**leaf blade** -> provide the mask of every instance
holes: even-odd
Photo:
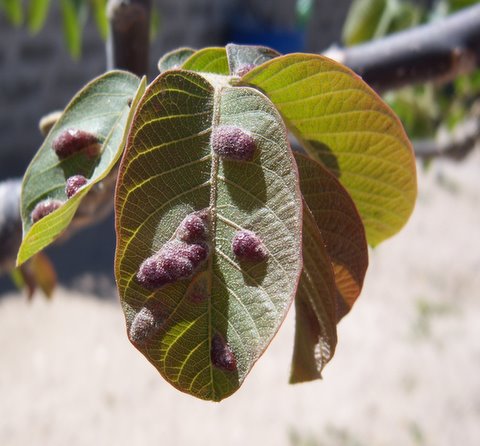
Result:
[[[304,263],[295,302],[296,317],[294,345],[290,378],[291,384],[309,381],[321,378],[321,373],[324,367],[334,355],[337,340],[336,325],[336,313],[335,298],[336,294],[334,274],[328,253],[321,234],[314,217],[304,202],[303,233],[303,257]]]
[[[337,322],[350,310],[360,293],[368,266],[368,249],[364,227],[360,216],[353,201],[348,193],[335,177],[316,161],[296,152],[295,156],[300,176],[300,185],[303,197],[309,208],[322,235],[328,255],[332,264],[338,293],[337,298]]]
[[[279,110],[288,126],[312,157],[327,167],[350,193],[361,215],[366,228],[368,242],[374,246],[399,231],[412,213],[416,196],[416,172],[413,151],[400,122],[388,106],[383,103],[376,93],[349,69],[323,56],[300,54],[294,54],[276,58],[253,70],[242,78],[242,82],[255,86],[265,92]]]
[[[116,214],[117,246],[115,271],[130,338],[134,344],[173,386],[202,399],[221,400],[236,391],[275,333],[292,300],[301,270],[301,203],[296,172],[281,118],[268,100],[254,89],[217,85],[218,77],[209,78],[187,71],[167,71],[158,77],[149,88],[136,114],[122,161],[116,193]],[[192,279],[180,280],[161,288],[150,291],[141,286],[135,277],[146,256],[155,254],[176,237],[176,229],[185,215],[207,209],[211,223],[211,254],[207,266],[197,272]],[[249,131],[257,141],[259,151],[252,162],[242,162],[239,170],[238,161],[220,160],[211,150],[211,129],[234,123]],[[234,235],[244,228],[259,234],[270,253],[268,262],[243,264],[233,255],[231,245]],[[214,361],[217,343],[226,343],[235,359],[235,370],[224,370]],[[152,331],[145,345],[140,345],[138,335],[139,320],[150,312]],[[208,290],[200,301],[191,300],[191,290],[200,285]],[[274,268],[277,263],[285,270]],[[282,248],[288,239],[288,249]]]
[[[67,228],[82,200],[96,183],[102,180],[111,170],[120,156],[125,136],[125,129],[134,109],[135,103],[145,86],[145,80],[140,81],[136,76],[126,72],[112,71],[97,78],[88,84],[74,97],[52,129],[26,171],[22,184],[21,209],[24,237],[17,256],[17,265],[21,264],[52,242]],[[99,136],[103,134],[101,153],[97,159],[90,159],[86,157],[72,157],[59,161],[52,149],[52,143],[57,136],[73,126]],[[65,202],[61,207],[33,224],[31,220],[31,214],[36,204],[48,197]],[[88,174],[89,182],[71,198],[66,201],[65,188],[65,179],[79,173],[79,169]],[[127,102],[136,95],[131,110]]]
[[[213,47],[209,48],[205,48],[194,53],[184,61],[182,68],[186,70],[190,70],[198,72],[204,72],[225,75],[229,75],[229,69],[227,55],[225,48],[221,47]]]

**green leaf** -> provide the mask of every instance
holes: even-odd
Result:
[[[96,25],[100,33],[101,37],[105,40],[108,34],[108,20],[106,12],[107,4],[107,0],[91,0],[92,4],[93,13]]]
[[[29,0],[28,12],[27,21],[29,30],[33,33],[37,33],[43,26],[45,22],[49,8],[50,4],[50,0]]]
[[[229,69],[226,51],[224,47],[210,47],[212,48],[207,48],[197,51],[188,58],[184,63],[182,67],[184,69],[199,72],[204,72],[225,75],[229,75]]]
[[[117,245],[115,273],[131,341],[173,386],[198,398],[219,401],[237,390],[280,326],[295,294],[302,266],[301,251],[302,206],[295,165],[281,117],[267,98],[255,89],[229,86],[227,77],[172,70],[161,74],[148,89],[135,116],[120,169],[116,194],[116,217]],[[151,291],[142,285],[137,275],[147,257],[163,255],[161,250],[178,242],[179,226],[186,216],[196,211],[205,213],[208,225],[209,258],[198,266],[193,277],[175,281]],[[256,148],[251,162],[221,158],[213,149],[213,135],[221,134],[221,126],[238,126],[255,141]],[[232,252],[232,241],[238,230],[251,230],[261,239],[268,255],[264,260],[239,260]],[[175,251],[175,261],[184,258]]]
[[[346,46],[350,46],[370,40],[375,36],[377,28],[387,7],[388,0],[355,0],[350,8],[342,33],[342,40]]]
[[[349,311],[360,294],[368,265],[368,249],[364,227],[360,216],[353,201],[348,193],[335,177],[316,161],[296,152],[295,157],[299,171],[302,195],[310,210],[321,233],[327,253],[332,264],[335,278],[335,283],[337,291],[337,313],[336,317],[338,321]]]
[[[251,69],[263,63],[276,57],[280,56],[280,53],[270,48],[261,46],[238,45],[234,44],[228,44],[226,47],[227,56],[228,58],[229,70],[232,75],[243,75]]]
[[[303,54],[294,54],[276,58],[254,69],[245,76],[241,81],[261,89],[272,101],[281,113],[288,127],[312,157],[322,163],[333,173],[352,196],[364,223],[369,244],[375,245],[399,231],[412,213],[416,197],[416,171],[413,150],[399,120],[391,110],[368,85],[349,69],[323,56]]]
[[[40,252],[35,255],[31,258],[30,267],[32,273],[35,281],[36,285],[38,285],[44,294],[47,298],[51,298],[53,296],[53,292],[56,286],[57,280],[55,269],[49,258],[44,254]]]
[[[22,2],[19,0],[0,0],[0,6],[4,11],[7,18],[13,25],[17,26],[22,24],[23,20],[23,15]]]
[[[160,73],[170,69],[176,69],[182,66],[187,59],[193,54],[194,54],[196,50],[189,48],[185,47],[185,48],[176,49],[165,54],[159,60],[157,65]]]
[[[84,87],[72,100],[48,135],[38,152],[30,164],[24,177],[22,188],[21,209],[24,237],[18,254],[17,263],[19,265],[54,241],[68,226],[83,198],[92,187],[106,176],[116,163],[123,149],[126,130],[138,100],[145,88],[145,78],[141,81],[135,76],[129,73],[118,71],[111,71],[97,78]],[[96,136],[101,144],[99,157],[90,157],[83,153],[78,153],[60,160],[52,148],[53,141],[68,129],[79,129]],[[58,209],[33,224],[31,218],[31,214],[36,205],[47,198],[66,202]],[[83,174],[89,182],[71,198],[67,200],[65,189],[66,179],[76,174]],[[127,104],[134,98],[131,108]]]
[[[78,59],[81,53],[81,44],[82,32],[79,19],[78,11],[74,0],[60,0],[60,6],[63,22],[63,32],[70,54],[74,59]]]
[[[294,348],[291,371],[290,383],[298,383],[321,378],[321,372],[326,363],[333,357],[337,340],[335,299],[336,293],[334,276],[328,253],[321,233],[311,212],[304,202],[303,233],[303,268],[295,301],[296,319]]]

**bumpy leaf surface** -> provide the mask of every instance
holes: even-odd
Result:
[[[341,319],[351,308],[361,291],[368,264],[368,250],[363,223],[353,201],[348,193],[335,177],[316,161],[300,154],[296,153],[295,157],[299,171],[302,194],[319,228],[334,270],[336,287],[338,291],[337,320]]]
[[[276,58],[252,70],[242,78],[242,82],[258,87],[269,97],[281,113],[288,127],[295,135],[311,156],[321,162],[335,174],[351,195],[364,222],[369,243],[374,246],[399,231],[408,219],[413,209],[416,196],[416,172],[413,151],[400,122],[391,110],[368,85],[349,69],[325,57],[305,54],[294,54]]]
[[[229,86],[224,77],[197,74],[189,71],[167,71],[156,79],[148,89],[135,116],[120,169],[116,195],[117,246],[115,272],[131,341],[174,387],[202,399],[221,400],[237,390],[278,329],[295,294],[302,266],[301,253],[302,206],[295,163],[286,138],[286,131],[278,112],[264,95],[251,88]],[[206,241],[210,248],[208,260],[191,275],[152,290],[139,284],[138,271],[143,262],[163,249],[179,246],[179,238],[186,239],[184,231],[178,232],[179,224],[194,211],[208,216],[209,224]],[[256,140],[256,150],[252,161],[221,159],[212,148],[212,132],[223,126],[239,126]],[[232,241],[237,233],[244,230],[253,232],[261,239],[268,256],[249,260],[239,259],[232,253]]]
[[[111,71],[94,80],[81,90],[73,99],[50,132],[28,168],[24,178],[22,188],[21,209],[24,237],[17,258],[17,263],[21,264],[55,240],[70,223],[82,199],[92,187],[106,176],[118,160],[123,149],[129,120],[133,116],[131,112],[145,89],[145,82],[130,73],[115,71]],[[100,153],[93,157],[80,153],[61,159],[56,154],[52,147],[54,140],[68,129],[78,129],[96,136],[100,144]],[[46,199],[60,200],[64,203],[60,208],[33,224],[31,214],[36,205]],[[79,173],[88,179],[88,184],[81,189],[71,198],[67,200],[65,189],[67,179]]]
[[[230,73],[233,75],[243,75],[251,69],[263,63],[276,57],[280,56],[280,53],[267,47],[259,46],[228,44],[226,48]]]

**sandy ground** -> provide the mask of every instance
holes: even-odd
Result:
[[[0,445],[197,445],[389,446],[394,445],[475,446],[480,444],[480,158],[478,151],[460,165],[437,161],[429,171],[420,173],[418,205],[413,217],[403,232],[371,253],[370,267],[363,293],[354,310],[340,325],[338,352],[326,369],[323,381],[295,386],[287,385],[293,335],[293,312],[289,317],[267,352],[235,395],[220,404],[198,401],[171,388],[127,341],[121,311],[116,299],[102,300],[87,295],[61,289],[52,303],[39,297],[30,305],[21,296],[10,294],[0,299]]]

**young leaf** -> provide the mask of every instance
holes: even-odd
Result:
[[[237,45],[235,44],[227,44],[226,49],[230,73],[237,76],[242,76],[255,67],[263,63],[276,57],[280,56],[280,53],[270,48],[261,46]]]
[[[210,47],[212,48],[207,48],[197,51],[188,58],[184,63],[182,67],[184,69],[199,72],[204,72],[225,75],[229,75],[229,69],[227,56],[225,48],[221,47]]]
[[[190,48],[180,48],[169,52],[165,54],[159,59],[158,64],[158,68],[160,73],[170,69],[180,68],[184,62],[193,54],[195,53],[195,50]]]
[[[30,0],[28,7],[28,14],[27,18],[29,31],[33,33],[37,33],[43,26],[45,22],[49,8],[50,4],[50,0]]]
[[[281,117],[267,98],[255,89],[229,86],[228,78],[173,70],[161,74],[147,90],[135,115],[120,168],[116,194],[116,218],[117,244],[115,273],[131,341],[173,386],[198,398],[219,401],[237,390],[278,329],[295,294],[302,265],[301,254],[302,205],[298,185],[298,176]],[[246,135],[253,139],[256,147],[252,157],[243,160],[222,155],[219,144],[237,141],[243,150],[245,141],[250,141]],[[202,262],[187,258],[193,248],[208,250],[208,258]]]
[[[303,223],[303,268],[295,301],[296,318],[294,350],[293,354],[290,383],[298,383],[321,378],[321,372],[326,363],[333,357],[337,340],[336,329],[336,318],[335,297],[336,293],[334,275],[328,254],[320,231],[311,212],[304,202]]]
[[[101,76],[89,83],[74,97],[50,132],[28,168],[23,180],[21,206],[24,236],[17,258],[17,264],[20,265],[33,255],[54,241],[69,224],[75,213],[82,199],[92,187],[106,176],[116,163],[123,149],[126,130],[138,100],[145,88],[145,78],[141,81],[135,76],[129,73],[118,71],[112,71]],[[98,139],[99,147],[98,156],[91,156],[87,153],[82,152],[74,154],[63,159],[59,158],[52,147],[61,135],[68,134],[72,129],[87,133]],[[33,224],[32,213],[37,206],[48,199],[65,203]],[[65,191],[67,179],[79,174],[88,179],[88,183],[68,200]],[[134,98],[130,108],[129,103]]]
[[[316,161],[297,153],[295,157],[299,171],[302,194],[319,228],[324,241],[327,252],[333,267],[337,292],[337,321],[341,319],[351,308],[361,291],[368,264],[368,250],[364,227],[359,214],[349,194],[334,176]]]
[[[413,209],[416,196],[416,175],[414,155],[409,141],[399,120],[377,94],[349,69],[325,57],[305,54],[293,54],[276,58],[252,70],[242,78],[242,82],[260,88],[272,101],[279,110],[290,129],[312,157],[321,162],[333,172],[352,196],[364,223],[369,244],[375,245],[398,232],[408,219]]]

